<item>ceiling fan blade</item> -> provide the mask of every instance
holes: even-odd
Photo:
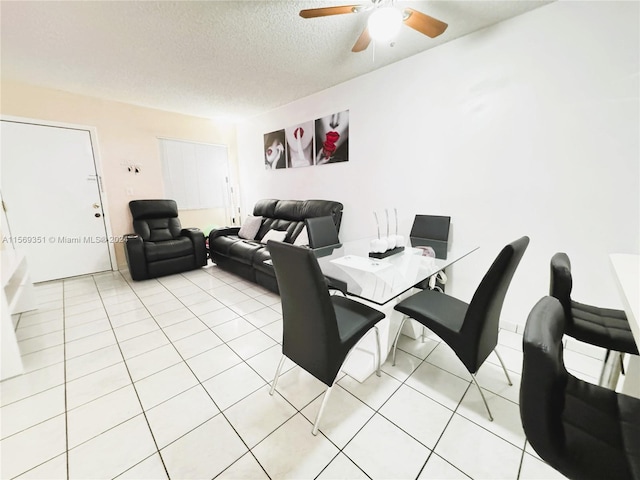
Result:
[[[436,37],[444,32],[448,26],[447,24],[443,22],[418,11],[411,8],[406,8],[404,11],[405,16],[404,23],[411,28],[432,38]]]
[[[365,28],[357,40],[352,49],[352,52],[359,52],[365,50],[370,45],[371,39],[367,26]]]
[[[353,13],[357,12],[359,5],[343,5],[345,6],[326,7],[322,8],[308,9],[304,9],[299,12],[299,15],[304,18],[313,18],[334,15]]]

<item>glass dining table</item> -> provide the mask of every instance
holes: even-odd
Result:
[[[369,239],[345,242],[337,245],[316,249],[314,251],[323,274],[329,279],[330,283],[352,296],[357,297],[377,305],[384,305],[410,290],[413,286],[435,274],[477,250],[477,246],[460,246],[454,245],[449,248],[445,242],[410,237],[404,246],[404,250],[384,258],[373,258],[369,256]]]

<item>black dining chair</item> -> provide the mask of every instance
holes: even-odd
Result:
[[[398,303],[394,308],[405,315],[395,338],[393,350],[393,365],[395,365],[396,348],[402,327],[407,318],[412,318],[428,328],[441,338],[456,354],[470,373],[473,381],[479,391],[491,421],[493,417],[475,375],[486,359],[494,351],[511,386],[512,384],[505,366],[496,348],[497,344],[500,315],[505,296],[515,271],[529,243],[529,238],[525,236],[504,247],[488,270],[475,292],[469,304],[446,294],[430,290],[424,290]]]
[[[451,216],[426,215],[419,214],[414,216],[414,221],[410,233],[410,237],[412,244],[418,239],[429,241],[434,240],[438,242],[443,242],[444,247],[448,248],[448,244]],[[431,289],[436,288],[443,292],[445,287],[446,276],[440,276],[439,280],[437,274],[416,284],[414,288],[427,289]]]
[[[314,249],[335,245],[340,243],[336,226],[332,216],[323,216],[304,219],[309,241],[309,246]]]
[[[638,355],[639,351],[634,339],[625,311],[587,305],[571,300],[571,293],[573,285],[570,260],[566,253],[558,252],[551,258],[550,295],[558,299],[563,307],[566,319],[565,334],[583,342],[598,346],[606,349],[606,354],[600,377],[599,384],[603,381],[607,361],[612,351]]]
[[[568,324],[564,308],[556,298],[548,296],[541,299],[533,308],[528,316],[523,337],[523,367],[521,381],[519,406],[522,425],[528,441],[540,457],[551,466],[570,479],[592,480],[613,479],[619,480],[640,479],[640,400],[579,379],[567,372],[563,360],[563,347],[562,338]]]
[[[323,216],[304,219],[310,248],[315,249],[325,249],[324,253],[329,253],[327,247],[335,246],[337,247],[341,246],[338,235],[338,231],[332,216]],[[345,283],[329,277],[325,277],[328,287],[331,292],[340,292],[343,296],[347,295],[346,287]]]
[[[386,316],[379,311],[346,297],[329,295],[326,283],[312,249],[269,240],[268,244],[278,284],[282,304],[283,326],[282,356],[269,393],[273,395],[286,356],[328,387],[315,420],[312,432],[316,436],[321,417],[339,372],[355,346],[372,328],[375,332],[377,345],[377,367],[376,374],[380,377],[380,342],[378,329],[376,324]]]

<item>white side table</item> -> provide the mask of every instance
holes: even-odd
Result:
[[[640,255],[632,254],[610,254],[610,259],[614,274],[630,327],[635,340],[636,344],[640,346]],[[622,393],[640,398],[640,356],[636,355],[629,355],[629,363],[622,389]]]
[[[14,318],[20,313],[38,308],[33,285],[30,279],[26,258],[22,252],[10,249],[0,251],[1,266],[2,296],[0,324],[1,342],[1,359],[0,380],[21,374],[23,369],[20,352],[15,334]]]

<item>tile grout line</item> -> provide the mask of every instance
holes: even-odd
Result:
[[[68,415],[68,404],[67,381],[66,335],[65,322],[66,322],[65,307],[65,298],[64,294],[65,290],[65,283],[63,279],[62,284],[62,303],[63,347],[63,374],[64,384],[65,428],[65,446],[66,468],[66,479],[69,480],[70,476],[69,453],[69,438]]]
[[[100,296],[100,300],[106,313],[117,346],[128,375],[137,398],[144,418],[153,441],[157,452],[167,477],[170,478],[168,471],[163,458],[162,457],[154,434],[146,414],[145,408],[142,403],[130,370],[123,353],[110,317],[106,309],[101,294]],[[128,468],[125,471],[118,473],[118,476],[124,473],[150,457],[145,457],[144,459]],[[100,295],[100,290],[93,274],[91,277]]]

